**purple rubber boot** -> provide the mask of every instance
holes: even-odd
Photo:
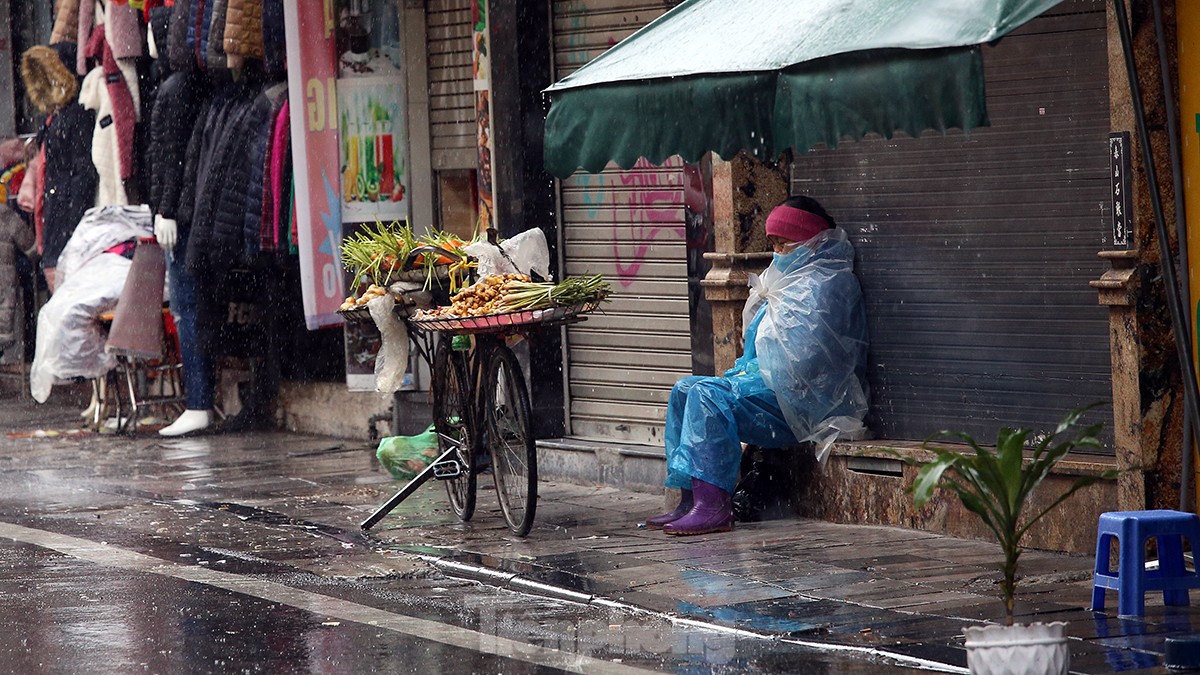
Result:
[[[679,505],[671,512],[651,517],[646,519],[644,526],[649,529],[660,529],[665,525],[681,518],[687,514],[693,507],[693,491],[690,489],[681,489],[681,499]]]
[[[693,478],[693,508],[683,517],[664,526],[663,531],[668,534],[677,535],[694,535],[733,530],[732,495],[716,486]]]

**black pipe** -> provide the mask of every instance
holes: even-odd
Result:
[[[1130,87],[1140,148],[1145,168],[1159,245],[1160,261],[1177,353],[1180,362],[1184,387],[1185,413],[1193,429],[1200,429],[1200,413],[1197,405],[1198,395],[1196,374],[1191,365],[1191,348],[1186,326],[1185,312],[1181,302],[1178,280],[1174,260],[1170,253],[1168,236],[1149,133],[1146,125],[1143,100],[1132,45],[1132,41],[1124,0],[1114,0],[1116,15]],[[1180,247],[1186,245],[1186,241],[1180,241]],[[1169,90],[1163,94],[1169,96]]]
[[[1184,274],[1180,288],[1181,305],[1185,308],[1184,320],[1189,340],[1194,333],[1191,309],[1190,290],[1187,280],[1189,269],[1188,239],[1183,187],[1180,129],[1172,99],[1174,90],[1170,71],[1161,0],[1152,0],[1154,23],[1165,106],[1173,184],[1176,219],[1176,233],[1179,244],[1179,267]],[[1181,454],[1181,470],[1179,510],[1189,511],[1192,451],[1194,435],[1198,430],[1192,426],[1190,418],[1185,414]],[[1186,367],[1193,367],[1190,355]]]

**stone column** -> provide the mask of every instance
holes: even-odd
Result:
[[[769,262],[772,256],[763,229],[765,220],[771,209],[789,196],[790,155],[775,163],[764,163],[742,153],[727,161],[713,157],[712,175],[714,234],[714,251],[704,255],[713,265],[701,283],[712,308],[714,364],[717,374],[729,369],[742,351],[742,334],[741,313],[748,295],[747,281],[750,273],[761,271]]]
[[[1166,124],[1166,105],[1178,105],[1177,91],[1163,95],[1156,39],[1149,0],[1128,0],[1133,46],[1157,175],[1156,185],[1149,181],[1136,128],[1135,111],[1113,4],[1107,2],[1107,28],[1111,130],[1130,132],[1131,144],[1127,150],[1132,164],[1132,218],[1130,246],[1136,256],[1137,282],[1130,278],[1131,291],[1136,297],[1129,309],[1137,313],[1125,320],[1137,339],[1136,359],[1126,364],[1138,379],[1127,391],[1114,390],[1114,409],[1120,396],[1129,396],[1140,416],[1136,446],[1117,443],[1118,458],[1142,469],[1122,479],[1122,509],[1137,503],[1139,491],[1146,508],[1178,508],[1184,404],[1180,362],[1173,339],[1172,329],[1160,267],[1160,247],[1167,246],[1171,256],[1177,259],[1176,220]],[[1178,51],[1174,39],[1174,0],[1165,0],[1163,8],[1169,43],[1167,52],[1173,68]],[[1154,222],[1151,193],[1157,189],[1163,204],[1168,242],[1160,241]],[[1114,379],[1134,376],[1117,371],[1117,347],[1114,341]],[[1114,423],[1120,433],[1128,424],[1115,409]],[[1182,278],[1188,279],[1188,271],[1176,270]]]
[[[1140,378],[1141,348],[1139,342],[1137,303],[1139,293],[1138,250],[1100,251],[1100,256],[1110,262],[1112,268],[1090,284],[1098,290],[1100,304],[1109,307],[1113,397],[1114,447],[1121,474],[1118,479],[1118,510],[1142,510],[1146,508],[1146,469],[1154,466],[1158,456],[1154,448],[1142,442],[1142,424]]]

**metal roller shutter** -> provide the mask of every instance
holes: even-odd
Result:
[[[921,439],[942,428],[962,429],[992,439],[999,425],[1051,428],[1068,408],[1112,398],[1107,312],[1088,284],[1107,269],[1096,252],[1111,245],[1107,136],[1110,130],[1104,2],[1094,0],[1069,1],[983,52],[991,127],[963,135],[868,140],[798,156],[793,166],[793,192],[815,195],[852,235],[868,308],[871,338],[872,429],[884,439]]]
[[[674,382],[691,373],[691,344],[688,296],[682,162],[673,158],[660,167],[639,166],[627,171],[610,169],[598,174],[578,173],[561,182],[560,226],[566,275],[602,274],[611,281],[616,295],[603,311],[567,329],[568,433],[576,437],[661,445],[667,397]],[[571,0],[553,2],[555,78],[562,78],[677,4],[642,0]]]
[[[473,0],[429,0],[426,13],[432,166],[435,171],[451,169],[472,169],[476,164],[475,114],[472,74],[472,35],[471,10]]]

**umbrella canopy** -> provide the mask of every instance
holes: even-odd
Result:
[[[996,40],[1061,1],[1052,0],[688,0],[548,89],[553,98],[545,130],[545,165],[551,173],[562,178],[581,168],[594,173],[612,161],[627,169],[642,156],[656,164],[677,153],[690,162],[711,150],[728,159],[742,149],[767,158],[788,147],[803,151],[821,143],[833,147],[841,140],[875,132],[889,137],[898,129],[915,136],[925,129],[969,129],[987,124],[979,44]]]

